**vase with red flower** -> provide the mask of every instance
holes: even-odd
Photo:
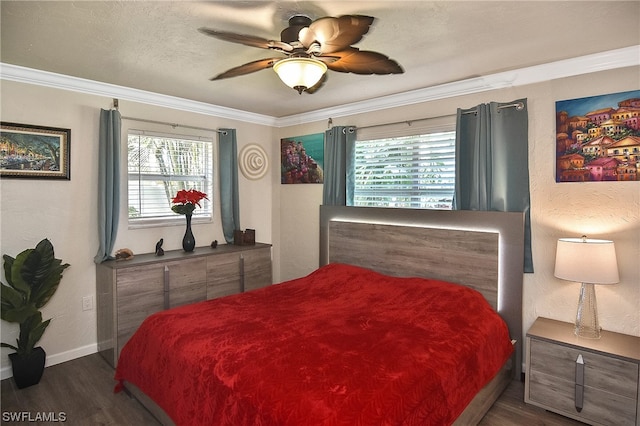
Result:
[[[192,231],[191,224],[192,216],[196,206],[201,207],[199,202],[203,199],[208,199],[206,194],[191,188],[190,190],[180,190],[172,200],[174,204],[171,208],[175,213],[184,214],[186,219],[186,230],[182,242],[183,250],[186,252],[192,252],[195,247],[195,238]]]

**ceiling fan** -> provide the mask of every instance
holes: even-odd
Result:
[[[327,70],[365,75],[374,74],[398,74],[404,72],[401,66],[395,61],[383,54],[371,51],[362,51],[350,45],[359,42],[368,31],[375,18],[361,15],[346,15],[338,17],[325,17],[312,21],[308,16],[294,15],[289,20],[289,26],[280,33],[280,41],[265,39],[261,37],[214,30],[200,27],[199,32],[222,40],[254,47],[271,50],[284,54],[286,58],[276,57],[261,59],[232,68],[212,78],[211,81],[240,76],[272,67],[284,83],[301,93],[314,93],[325,83]]]

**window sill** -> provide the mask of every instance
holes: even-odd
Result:
[[[128,220],[128,229],[130,230],[176,226],[180,226],[184,227],[186,223],[184,217],[180,217],[168,219],[169,218],[158,219],[146,219]],[[213,221],[212,217],[208,216],[204,217],[194,217],[192,219],[192,226],[195,225],[212,223]]]

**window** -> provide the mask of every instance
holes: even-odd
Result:
[[[196,208],[193,215],[193,223],[212,221],[212,174],[213,140],[209,138],[188,137],[173,135],[165,135],[133,130],[128,132],[128,216],[130,226],[137,227],[165,225],[173,222],[183,224],[185,220],[171,210],[171,200],[180,189],[194,189],[208,194],[209,200],[203,200],[200,208]]]
[[[413,136],[395,137],[356,142],[355,155],[355,177],[354,206],[436,209],[451,209],[454,191],[455,175],[455,130]]]

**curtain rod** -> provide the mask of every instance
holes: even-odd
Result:
[[[519,111],[523,110],[525,106],[523,102],[516,102],[510,104],[500,105],[496,108],[499,110],[507,108],[513,107],[518,111]],[[477,112],[477,108],[476,108],[469,110],[461,112],[464,114],[476,114]]]
[[[222,130],[193,126],[177,124],[178,123],[171,123],[159,121],[150,120],[137,118],[122,116],[121,118],[124,120],[128,120],[142,122],[149,123],[153,124],[168,125],[175,129],[175,128],[179,127],[200,130],[216,132],[220,134],[226,135],[227,133],[226,131]]]
[[[445,115],[430,117],[421,118],[410,120],[399,121],[395,122],[379,124],[372,125],[360,127],[351,127],[349,131],[366,129],[379,127],[395,125],[400,124],[406,124],[409,126],[416,122],[431,120],[440,119],[438,118],[454,117],[456,114],[448,114],[450,115]]]
[[[430,117],[420,118],[412,120],[407,120],[395,122],[380,124],[366,126],[360,127],[353,127],[348,130],[352,131],[372,128],[402,124],[406,124],[410,126],[415,122],[451,117],[456,116],[456,114],[448,114],[450,115],[445,115]],[[515,103],[503,105],[499,105],[497,108],[498,110],[511,107],[515,107],[519,111],[524,109],[524,102],[515,102]],[[474,109],[463,111],[462,114],[477,114],[477,108]],[[329,121],[329,125],[331,125],[332,121],[330,117]]]

